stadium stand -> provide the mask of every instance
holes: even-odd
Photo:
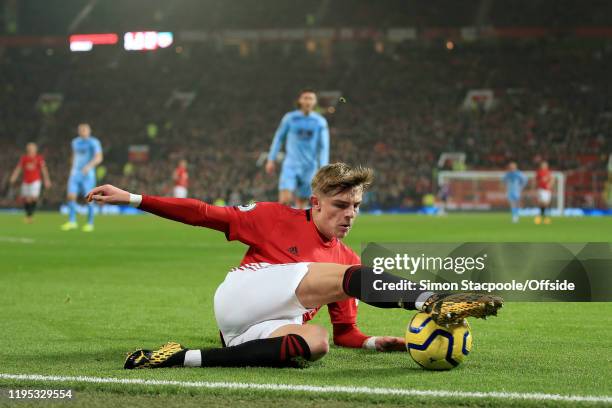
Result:
[[[604,206],[601,192],[607,176],[605,169],[612,143],[612,90],[608,75],[612,70],[612,49],[601,42],[582,43],[571,39],[547,38],[524,41],[503,41],[460,44],[449,51],[443,44],[396,44],[377,51],[370,42],[335,43],[330,54],[317,49],[309,53],[301,42],[260,44],[245,54],[237,46],[208,43],[148,53],[127,53],[117,49],[100,49],[88,54],[71,54],[68,50],[35,48],[6,48],[0,65],[0,133],[2,137],[0,159],[7,166],[13,166],[27,140],[39,142],[57,187],[45,195],[45,205],[56,206],[64,200],[63,184],[68,174],[69,143],[79,122],[89,121],[104,147],[106,172],[102,180],[136,191],[168,195],[171,190],[171,172],[179,158],[187,158],[190,168],[190,195],[210,202],[220,198],[231,203],[275,199],[277,178],[266,177],[256,160],[267,150],[280,116],[289,109],[297,91],[304,86],[340,91],[348,100],[327,114],[331,126],[332,159],[371,165],[377,170],[377,186],[366,196],[369,208],[410,208],[420,206],[423,195],[435,191],[433,174],[438,156],[445,151],[466,151],[468,165],[475,169],[500,169],[510,160],[517,160],[520,167],[533,170],[540,159],[547,159],[553,169],[568,172],[568,206]],[[379,23],[383,26],[421,23],[433,19],[441,25],[461,26],[482,2],[468,2],[467,11],[449,16],[430,7],[418,13],[424,21],[383,13],[392,20]],[[473,89],[492,89],[497,103],[494,109],[460,109],[468,92]],[[127,168],[128,145],[150,145],[150,161]],[[60,93],[64,97],[59,109],[42,109],[38,101],[43,93]],[[170,101],[175,91],[196,93],[188,108]],[[499,24],[515,24],[510,14],[497,13],[493,5],[486,18]],[[177,8],[165,11],[165,19],[185,18],[183,25],[197,24]],[[563,14],[549,13],[548,20],[532,22],[554,27],[564,24]],[[249,17],[237,14],[234,20],[219,15],[219,21],[248,27]],[[330,26],[344,23],[332,19],[340,13],[327,11],[316,22]],[[356,26],[367,11],[376,14],[376,6],[350,14]],[[577,14],[572,22],[597,23],[597,16]],[[251,20],[273,28],[262,15]],[[311,11],[310,6],[293,15],[302,17]],[[5,186],[9,171],[3,171],[0,182]],[[11,205],[5,193],[0,205]],[[303,20],[282,23],[300,26]],[[330,8],[347,6],[341,1]],[[98,15],[92,21],[106,21]],[[105,13],[102,5],[95,13]]]

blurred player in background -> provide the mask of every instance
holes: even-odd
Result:
[[[174,186],[173,193],[174,198],[186,198],[188,194],[188,189],[187,191],[189,175],[188,177],[187,163],[185,159],[181,159],[173,173]]]
[[[540,210],[540,215],[535,217],[534,221],[537,225],[543,222],[546,224],[550,224],[551,220],[548,214],[548,208],[551,201],[552,191],[552,185],[553,181],[552,176],[546,161],[542,161],[536,174],[536,180],[538,203]]]
[[[38,154],[38,149],[36,143],[28,143],[26,146],[26,154],[22,155],[10,178],[10,183],[14,184],[23,170],[23,175],[20,194],[23,201],[26,215],[25,220],[26,223],[32,223],[33,217],[40,194],[41,188],[41,175],[46,189],[50,188],[51,183],[48,171],[43,157]]]
[[[85,123],[78,124],[78,137],[74,138],[71,143],[72,148],[71,169],[67,189],[67,196],[69,212],[69,221],[62,225],[61,229],[65,231],[77,229],[78,225],[76,221],[76,200],[79,195],[84,197],[96,184],[95,168],[102,162],[103,158],[101,143],[98,139],[91,135],[91,128],[89,124]],[[91,232],[94,228],[94,210],[93,203],[88,203],[88,217],[87,222],[82,229],[85,232]]]
[[[329,131],[326,119],[314,110],[317,103],[316,91],[305,89],[299,93],[297,103],[298,109],[284,115],[274,137],[269,153],[265,169],[268,174],[274,174],[276,165],[275,160],[284,142],[286,154],[283,162],[279,180],[279,203],[291,206],[294,205],[298,208],[306,208],[311,192],[310,182],[319,168],[329,163]]]
[[[508,166],[508,170],[503,179],[507,189],[507,196],[510,204],[512,216],[512,222],[516,224],[519,220],[519,213],[521,193],[527,183],[527,177],[517,168],[517,164],[514,162],[510,162]]]
[[[439,188],[438,195],[438,215],[447,215],[446,209],[448,204],[448,199],[450,195],[450,186],[448,182],[444,182]]]

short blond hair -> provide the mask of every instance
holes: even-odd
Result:
[[[311,183],[313,193],[326,196],[332,196],[350,189],[359,188],[363,191],[367,189],[373,182],[373,171],[371,168],[359,166],[353,167],[345,163],[340,162],[331,164],[321,167],[315,175]]]

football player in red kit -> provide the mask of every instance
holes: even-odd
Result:
[[[26,146],[26,154],[22,155],[10,178],[11,185],[16,182],[21,172],[23,172],[23,176],[20,194],[22,198],[26,215],[25,222],[30,224],[33,220],[33,217],[40,194],[41,188],[41,175],[45,188],[50,188],[51,182],[44,158],[39,154],[35,143],[28,143]]]
[[[547,213],[551,200],[553,179],[547,163],[546,161],[542,161],[539,168],[536,173],[536,181],[538,201],[538,205],[540,209],[540,215],[535,217],[534,221],[537,225],[543,222],[546,224],[550,224],[551,220]]]
[[[179,161],[177,168],[173,171],[173,178],[174,184],[173,194],[175,198],[186,198],[188,195],[188,179],[189,179],[186,160],[183,159]]]
[[[371,273],[371,268],[360,265],[360,258],[340,240],[349,233],[358,212],[364,189],[372,182],[372,170],[365,168],[352,168],[342,162],[320,168],[312,182],[311,209],[299,210],[276,203],[259,203],[236,207],[217,207],[197,200],[166,198],[132,194],[109,185],[97,187],[89,193],[88,199],[101,203],[133,205],[159,216],[192,225],[207,227],[224,232],[228,240],[238,240],[250,246],[240,265],[230,271],[215,293],[214,311],[223,342],[228,347],[190,351],[177,343],[169,343],[156,350],[139,350],[128,356],[124,368],[147,368],[181,366],[255,366],[288,367],[301,366],[305,360],[317,360],[328,352],[328,334],[323,327],[307,323],[322,306],[327,304],[334,328],[333,338],[336,345],[347,347],[361,347],[382,351],[405,350],[404,340],[397,337],[364,335],[356,325],[357,305],[355,299],[362,296],[362,274]],[[379,308],[400,308],[429,311],[438,323],[456,323],[468,316],[480,317],[495,314],[503,301],[495,296],[468,294],[438,294],[422,291],[407,291],[398,294],[397,302],[365,302]],[[377,277],[386,282],[400,282],[399,277],[384,272]]]

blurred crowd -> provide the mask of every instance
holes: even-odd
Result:
[[[553,170],[604,170],[612,145],[612,48],[601,45],[587,46],[533,42],[508,44],[475,44],[454,47],[390,45],[376,49],[371,42],[337,44],[331,53],[318,49],[306,51],[303,43],[263,44],[246,52],[235,47],[206,45],[176,48],[149,53],[129,53],[116,49],[96,49],[87,55],[45,50],[10,49],[0,57],[0,163],[0,188],[7,206],[7,178],[27,141],[37,141],[48,163],[54,187],[43,195],[48,206],[63,202],[70,161],[70,144],[79,122],[88,122],[103,145],[105,158],[102,182],[109,182],[138,193],[171,194],[172,172],[179,159],[187,159],[190,177],[189,195],[211,202],[220,199],[230,203],[276,199],[278,178],[265,175],[260,158],[267,151],[282,115],[291,109],[299,88],[312,87],[321,91],[339,91],[346,103],[333,102],[323,111],[330,123],[332,160],[372,166],[376,172],[376,182],[367,197],[369,207],[391,208],[420,206],[424,194],[435,193],[435,172],[441,152],[464,151],[470,168],[502,169],[510,159],[526,170],[534,169],[540,160],[547,159]],[[495,106],[489,110],[478,104],[462,109],[467,92],[474,89],[491,89]],[[129,145],[149,145],[149,161],[127,166]],[[43,110],[38,102],[42,93],[60,93],[63,98],[60,108]],[[185,106],[172,98],[178,92],[193,93],[193,101]]]
[[[169,26],[180,25],[182,30],[265,29],[276,28],[359,27],[363,28],[414,27],[539,27],[560,28],[592,26],[610,26],[612,22],[612,4],[605,0],[590,0],[583,2],[572,0],[513,0],[511,7],[505,1],[483,0],[438,0],[434,2],[425,2],[418,0],[312,0],[308,1],[294,0],[236,0],[223,2],[216,0],[132,0],[128,2],[120,0],[107,0],[96,3],[88,12],[83,14],[80,24],[91,32],[133,31],[140,27],[155,30],[167,30]],[[18,29],[22,34],[64,35],[76,14],[69,11],[84,9],[90,0],[62,0],[61,7],[51,1],[42,13],[40,0],[18,0]],[[0,28],[9,19],[2,19],[0,23]]]

